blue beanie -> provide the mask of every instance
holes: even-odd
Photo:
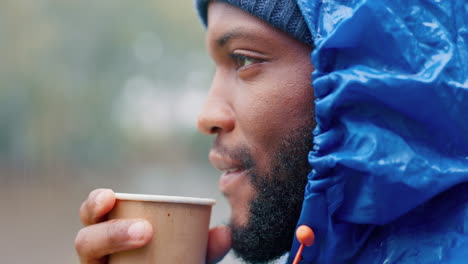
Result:
[[[305,20],[295,0],[216,0],[219,1],[224,2],[242,9],[243,10],[256,16],[273,26],[285,32],[304,43],[310,46],[313,46],[313,42],[312,37]],[[196,7],[199,15],[204,25],[207,26],[207,7],[210,0],[196,0]]]

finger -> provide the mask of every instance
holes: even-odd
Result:
[[[80,210],[80,216],[81,220],[84,225],[89,225],[98,223],[104,221],[106,215],[114,206],[116,201],[114,192],[109,189],[96,189],[90,193],[87,200],[82,203]]]
[[[210,230],[207,251],[207,263],[213,264],[218,262],[228,253],[232,246],[232,236],[230,228],[226,226],[217,226]]]
[[[93,225],[88,226],[80,230],[75,239],[75,247],[82,263],[99,263],[107,255],[122,251],[124,251],[141,247],[147,244],[151,241],[153,234],[153,229],[148,221],[141,219],[136,219],[126,220],[120,219],[118,220],[112,220]]]

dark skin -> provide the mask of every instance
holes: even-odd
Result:
[[[259,175],[274,175],[271,171],[271,165],[280,146],[278,141],[293,130],[312,127],[313,117],[312,106],[314,100],[310,77],[313,68],[310,62],[310,47],[259,19],[237,8],[221,2],[209,3],[208,14],[207,47],[216,67],[216,72],[205,104],[199,117],[198,124],[200,132],[217,137],[209,156],[211,164],[222,172],[220,180],[220,189],[228,200],[232,209],[231,225],[241,228],[249,222],[249,206],[258,193],[245,163],[234,154],[238,149],[246,149],[250,154]],[[85,227],[80,230],[75,241],[75,246],[82,263],[90,264],[107,263],[107,255],[144,246],[151,240],[153,227],[143,219],[127,219],[106,221],[106,215],[115,205],[115,196],[111,190],[99,189],[91,193],[80,209],[80,216]],[[210,230],[207,252],[207,263],[216,263],[222,259],[231,247],[231,230],[226,226],[217,226]],[[142,223],[131,228],[133,223]]]

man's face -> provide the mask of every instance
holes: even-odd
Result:
[[[313,125],[313,96],[310,77],[313,68],[310,62],[311,48],[259,19],[237,8],[222,2],[211,2],[208,9],[207,47],[216,66],[216,70],[210,91],[202,112],[199,117],[199,128],[203,133],[216,135],[216,139],[209,155],[210,160],[214,167],[222,171],[219,185],[221,190],[227,198],[232,209],[231,224],[233,231],[233,248],[238,255],[251,262],[265,261],[282,254],[290,248],[296,222],[300,212],[307,175],[310,169],[307,162],[307,154],[310,149]]]

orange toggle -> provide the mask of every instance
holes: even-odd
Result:
[[[302,257],[302,253],[304,248],[304,246],[311,246],[314,244],[315,236],[313,230],[309,227],[305,225],[301,225],[296,231],[296,236],[298,240],[301,244],[295,257],[293,264],[298,264]]]

